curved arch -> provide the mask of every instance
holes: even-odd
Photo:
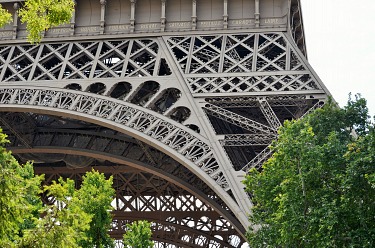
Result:
[[[73,83],[69,84],[64,87],[65,89],[76,90],[80,91],[82,90],[82,86],[80,84],[76,83]]]
[[[130,92],[132,87],[130,83],[126,82],[118,82],[112,87],[110,91],[107,95],[113,98],[120,99],[122,99],[126,97]]]
[[[188,128],[161,115],[139,106],[103,96],[82,92],[58,89],[51,89],[47,90],[41,87],[29,87],[17,88],[10,86],[2,86],[0,89],[0,111],[27,112],[31,112],[64,116],[101,125],[126,134],[147,143],[171,157],[186,167],[213,189],[212,190],[224,201],[244,226],[247,226],[247,217],[234,200],[226,191],[230,189],[225,173],[218,163],[208,141],[203,137],[196,133],[192,133]]]
[[[170,118],[180,123],[184,122],[186,120],[190,117],[191,111],[190,109],[186,107],[181,106],[172,110],[170,114],[169,113]]]
[[[158,82],[154,81],[147,81],[141,84],[141,85],[136,91],[135,95],[131,97],[131,98],[130,102],[138,105],[143,106],[158,92],[160,88],[160,84]]]
[[[154,105],[150,108],[156,112],[163,114],[165,112],[174,104],[178,101],[181,96],[181,92],[179,89],[173,88],[168,88],[161,92],[160,97],[154,104]]]
[[[59,154],[89,157],[94,159],[105,160],[116,164],[129,166],[144,172],[150,173],[174,184],[190,193],[209,206],[231,223],[234,229],[244,238],[245,230],[239,222],[209,196],[197,188],[178,178],[174,175],[162,170],[141,162],[108,153],[85,149],[61,147],[52,147],[40,146],[42,147],[29,148],[9,147],[13,154],[18,155],[26,154],[30,153],[35,154]],[[48,173],[48,168],[42,166],[38,171],[37,167],[35,172]],[[75,168],[74,171],[81,172],[85,170],[85,168]],[[121,172],[122,168],[119,167],[114,171]],[[59,169],[53,169],[54,173],[59,173]],[[148,219],[153,221],[158,219],[151,217]],[[102,167],[100,167],[100,171],[106,173]],[[174,224],[171,222],[164,222],[170,224]],[[199,230],[194,232],[199,233]]]
[[[98,82],[96,83],[90,84],[87,89],[87,91],[92,93],[99,94],[103,94],[106,90],[106,85],[102,83]]]

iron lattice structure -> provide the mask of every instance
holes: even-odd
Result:
[[[300,5],[298,0],[214,0],[208,1],[198,0],[162,1],[150,0],[127,1],[113,0],[78,0],[74,16],[69,24],[48,30],[41,44],[31,45],[25,41],[26,32],[24,24],[20,24],[16,12],[22,1],[4,1],[3,6],[15,14],[13,23],[0,30],[0,122],[11,141],[9,148],[22,161],[33,160],[36,172],[46,174],[46,184],[60,177],[75,179],[78,188],[83,173],[94,168],[108,175],[113,175],[116,194],[113,203],[114,220],[111,235],[120,240],[126,228],[125,224],[138,219],[146,219],[152,222],[155,247],[241,247],[245,241],[245,231],[250,224],[247,217],[252,205],[241,182],[250,168],[261,169],[262,163],[273,154],[268,147],[277,136],[277,129],[286,120],[299,118],[324,104],[329,93],[307,62]]]

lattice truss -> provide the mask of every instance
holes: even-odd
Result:
[[[88,92],[133,103],[152,110],[180,123],[184,123],[195,131],[199,131],[200,127],[193,123],[190,106],[186,106],[186,95],[182,94],[183,91],[177,82],[177,78],[173,74],[166,60],[164,53],[161,49],[157,38],[152,39],[131,39],[106,41],[47,43],[36,46],[24,45],[0,46],[0,83],[8,85],[12,83],[19,84],[34,85],[57,88],[63,88]]]
[[[145,219],[152,222],[153,239],[158,242],[155,247],[241,247],[244,241],[233,228],[231,224],[221,216],[211,207],[187,191],[166,180],[154,175],[123,166],[96,166],[95,168],[113,177],[116,196],[112,203],[114,217],[110,233],[112,237],[121,240],[123,234],[126,229],[126,224],[139,219]],[[84,170],[77,170],[69,172],[65,169],[43,167],[36,167],[36,172],[40,171],[46,174],[46,184],[61,177],[74,179],[79,185]],[[47,203],[53,203],[53,199],[45,197],[44,200]],[[122,247],[121,242],[117,242],[117,247]]]
[[[186,209],[194,213],[198,203],[192,192],[186,193],[174,187],[175,196],[168,191],[155,190],[154,195],[136,195],[130,172],[120,172],[127,176],[119,180],[130,193],[120,193],[115,205],[123,215],[131,210],[159,213],[166,209],[179,213],[169,219],[165,218],[155,221],[154,231],[163,230],[162,238],[154,237],[158,241],[157,247],[217,247],[236,247],[242,243],[234,236],[242,236],[232,232],[233,226],[242,227],[228,205],[213,192],[212,187],[218,187],[235,201],[236,197],[233,189],[225,174],[231,161],[234,170],[247,172],[252,167],[260,169],[263,162],[272,155],[267,146],[277,137],[277,129],[285,120],[296,119],[323,105],[326,98],[326,90],[314,74],[301,53],[286,33],[246,33],[236,34],[174,36],[169,37],[45,43],[37,46],[21,45],[0,46],[0,105],[42,111],[61,111],[78,116],[88,121],[93,119],[118,126],[151,140],[153,144],[168,150],[202,174],[209,176],[212,185],[208,185],[190,170],[165,154],[145,143],[109,129],[77,121],[42,115],[12,113],[0,115],[0,122],[11,138],[13,148],[30,150],[17,155],[24,160],[30,159],[45,163],[60,163],[76,169],[99,162],[94,159],[73,153],[79,151],[93,151],[145,164],[152,170],[159,170],[187,185],[193,185],[192,190],[206,196],[210,206],[200,205],[204,211],[197,217],[181,214],[182,209],[172,209],[179,202],[190,202]],[[221,233],[219,217],[211,214],[212,208],[224,210],[221,215],[233,224],[227,233]],[[72,154],[32,153],[33,149],[74,150]],[[137,172],[138,176],[142,174],[145,185],[152,184],[156,179]],[[119,218],[113,232],[123,227],[127,220]],[[221,145],[222,150],[212,147],[211,142],[216,139]],[[223,149],[228,157],[217,158]],[[169,239],[186,243],[168,244]],[[214,129],[209,132],[203,126]],[[200,231],[192,231],[197,225]],[[216,137],[208,137],[214,132]]]
[[[242,170],[246,172],[253,167],[260,169],[263,162],[270,157],[271,151],[267,148],[277,137],[277,130],[285,120],[300,118],[307,112],[321,106],[326,96],[324,85],[316,78],[292,39],[283,33],[255,33],[251,34],[241,34],[186,36],[178,36],[166,37],[165,40],[192,94],[203,102],[201,105],[217,135],[221,135],[220,142],[236,170]],[[299,18],[294,18],[295,23]]]
[[[4,83],[24,81],[28,85],[50,85],[49,80],[58,80],[57,88],[63,88],[106,96],[104,97],[67,91],[36,89],[32,87],[24,87],[18,90],[13,87],[1,91],[1,104],[35,105],[69,110],[87,114],[125,125],[143,133],[169,146],[192,161],[226,190],[231,189],[207,140],[203,140],[149,112],[110,100],[114,98],[146,108],[183,124],[197,132],[201,130],[198,122],[191,123],[191,106],[186,106],[188,96],[184,94],[182,88],[165,79],[177,80],[169,68],[157,39],[128,39],[124,40],[43,44],[39,46],[19,45],[0,47],[0,77]],[[202,96],[214,96],[218,93],[228,96],[225,101],[210,97],[206,99],[207,104],[202,106],[217,134],[225,136],[221,141],[235,169],[247,171],[250,167],[260,167],[262,163],[271,153],[266,148],[276,136],[276,130],[284,120],[300,117],[309,109],[314,107],[321,100],[312,98],[306,94],[324,94],[324,90],[311,73],[307,65],[283,33],[253,34],[176,37],[169,37],[164,39],[169,47],[171,53],[193,95],[198,98]],[[288,93],[283,99],[262,97],[269,92]],[[230,96],[234,93],[252,94],[263,96],[235,98]],[[289,95],[295,93],[300,95]]]
[[[6,82],[15,81],[33,81],[56,80],[82,79],[103,78],[136,77],[148,76],[171,75],[170,70],[164,58],[161,58],[161,53],[158,45],[155,39],[129,40],[100,41],[84,42],[60,43],[42,44],[38,46],[28,45],[4,46],[0,47],[0,70],[1,72],[0,81]]]
[[[242,170],[246,172],[253,168],[261,169],[263,162],[271,156],[271,152],[268,147],[277,137],[277,130],[285,120],[297,119],[302,117],[307,113],[323,105],[325,99],[306,99],[306,96],[297,96],[292,96],[245,97],[207,98],[207,102],[203,107],[216,133],[222,137],[219,141],[224,148],[232,163],[236,170]]]
[[[291,34],[296,44],[303,54],[306,56],[306,49],[304,33],[303,27],[302,16],[300,1],[295,0],[291,0],[291,13],[290,22]]]
[[[227,93],[250,92],[269,92],[322,90],[321,86],[310,72],[296,51],[290,44],[285,35],[281,33],[269,33],[263,34],[256,33],[252,34],[224,35],[190,36],[182,36],[166,38],[166,42],[174,56],[176,62],[185,76],[190,89],[193,94],[202,93]]]
[[[20,113],[4,113],[0,115],[2,127],[5,122],[13,129],[4,128],[11,142],[11,150],[23,161],[34,160],[36,167],[36,173],[46,173],[46,184],[56,179],[60,176],[73,179],[79,184],[83,173],[93,166],[108,175],[114,175],[114,186],[116,190],[116,197],[113,202],[115,216],[111,233],[114,238],[121,239],[122,235],[126,229],[126,223],[139,219],[147,219],[153,222],[153,239],[157,241],[157,247],[225,247],[239,247],[244,242],[242,237],[227,218],[234,220],[233,214],[221,199],[213,192],[211,188],[194,174],[176,161],[146,144],[130,137],[106,128],[76,120],[43,115]],[[189,191],[183,189],[172,182],[154,175],[127,166],[115,164],[103,159],[99,160],[76,153],[69,155],[68,150],[106,154],[110,157],[122,158],[128,161],[137,161],[152,170],[162,171],[167,178],[178,178],[178,182],[182,182]],[[49,150],[66,151],[62,153],[48,153]],[[23,128],[25,119],[29,124],[29,129]],[[42,152],[38,153],[33,152],[41,148]],[[206,196],[200,199],[194,195]],[[220,209],[220,214],[214,209]],[[28,141],[27,145],[22,142]]]

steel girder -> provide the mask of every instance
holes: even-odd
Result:
[[[12,144],[9,148],[18,157],[23,161],[34,160],[36,173],[46,175],[45,184],[62,177],[74,179],[79,186],[83,173],[93,168],[114,177],[114,186],[116,190],[116,196],[112,204],[114,208],[114,217],[113,228],[110,232],[113,238],[121,239],[126,223],[139,219],[146,219],[153,222],[153,237],[156,241],[170,245],[196,247],[202,246],[223,247],[237,247],[244,243],[243,228],[234,215],[222,200],[202,181],[178,162],[140,141],[105,128],[98,126],[66,119],[33,114],[29,117],[35,125],[35,129],[19,131],[18,135],[14,135],[11,129],[5,129]],[[7,113],[2,115],[3,119],[8,121],[8,125],[14,125],[19,116],[29,115],[22,113]],[[30,146],[25,146],[19,136],[28,137],[31,141]],[[46,197],[45,202],[49,203]]]
[[[329,94],[296,45],[290,33],[280,32],[255,32],[196,33],[147,37],[100,39],[43,43],[37,46],[18,44],[0,46],[0,111],[11,113],[1,116],[0,120],[11,135],[13,150],[23,151],[19,158],[37,158],[42,162],[49,162],[62,156],[57,153],[58,148],[68,154],[61,161],[66,165],[77,168],[77,162],[90,166],[96,159],[86,160],[91,150],[118,156],[133,156],[132,161],[153,166],[154,170],[165,170],[162,160],[167,158],[175,164],[176,171],[166,171],[166,176],[176,177],[180,182],[191,184],[199,181],[197,188],[208,195],[215,195],[213,203],[226,211],[219,213],[226,218],[243,237],[243,230],[248,226],[247,215],[252,205],[241,183],[248,170],[254,167],[260,169],[262,164],[271,154],[268,146],[277,136],[277,129],[283,121],[302,117],[306,113],[322,105]],[[113,136],[115,132],[127,134],[127,138],[121,139]],[[179,246],[176,240],[182,238],[170,234],[171,242]],[[57,124],[65,122],[71,125],[68,131]],[[70,130],[81,125],[83,120],[88,129]],[[301,35],[297,25],[293,35]],[[30,119],[34,115],[38,128]],[[127,147],[134,148],[136,152],[132,153]],[[241,223],[243,229],[236,227],[237,223]],[[46,117],[47,114],[63,118]],[[161,243],[169,243],[166,237]],[[107,130],[105,135],[99,129]],[[94,133],[91,126],[97,129]]]
[[[111,236],[121,241],[127,223],[140,219],[145,219],[152,222],[153,239],[158,242],[167,243],[181,247],[239,247],[243,244],[244,240],[226,219],[224,218],[209,205],[197,198],[191,190],[188,191],[164,179],[149,173],[119,165],[107,166],[93,166],[93,168],[113,177],[116,196],[112,204],[114,208],[112,229],[110,231]],[[42,165],[35,168],[37,173],[44,173],[46,176],[46,184],[61,177],[74,179],[78,184],[81,180],[83,173],[92,168],[85,168],[69,171],[64,168],[48,167]],[[46,203],[50,203],[46,197],[45,199]]]

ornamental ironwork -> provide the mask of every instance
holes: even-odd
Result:
[[[120,240],[126,229],[126,223],[139,219],[146,219],[152,222],[153,236],[155,247],[242,247],[245,243],[245,233],[250,224],[248,218],[252,203],[241,182],[251,168],[262,170],[262,164],[273,154],[269,146],[277,137],[277,131],[284,121],[300,118],[324,105],[329,93],[308,62],[299,0],[251,1],[228,0],[198,1],[194,0],[158,1],[77,0],[74,15],[70,23],[45,31],[41,44],[33,45],[26,43],[27,29],[17,18],[0,30],[0,124],[11,140],[10,148],[20,161],[34,160],[37,173],[46,173],[46,184],[61,176],[75,179],[78,185],[84,172],[92,167],[115,177],[114,220],[110,235]],[[15,0],[2,1],[3,7],[17,16]],[[122,247],[121,241],[116,242],[117,247]]]

